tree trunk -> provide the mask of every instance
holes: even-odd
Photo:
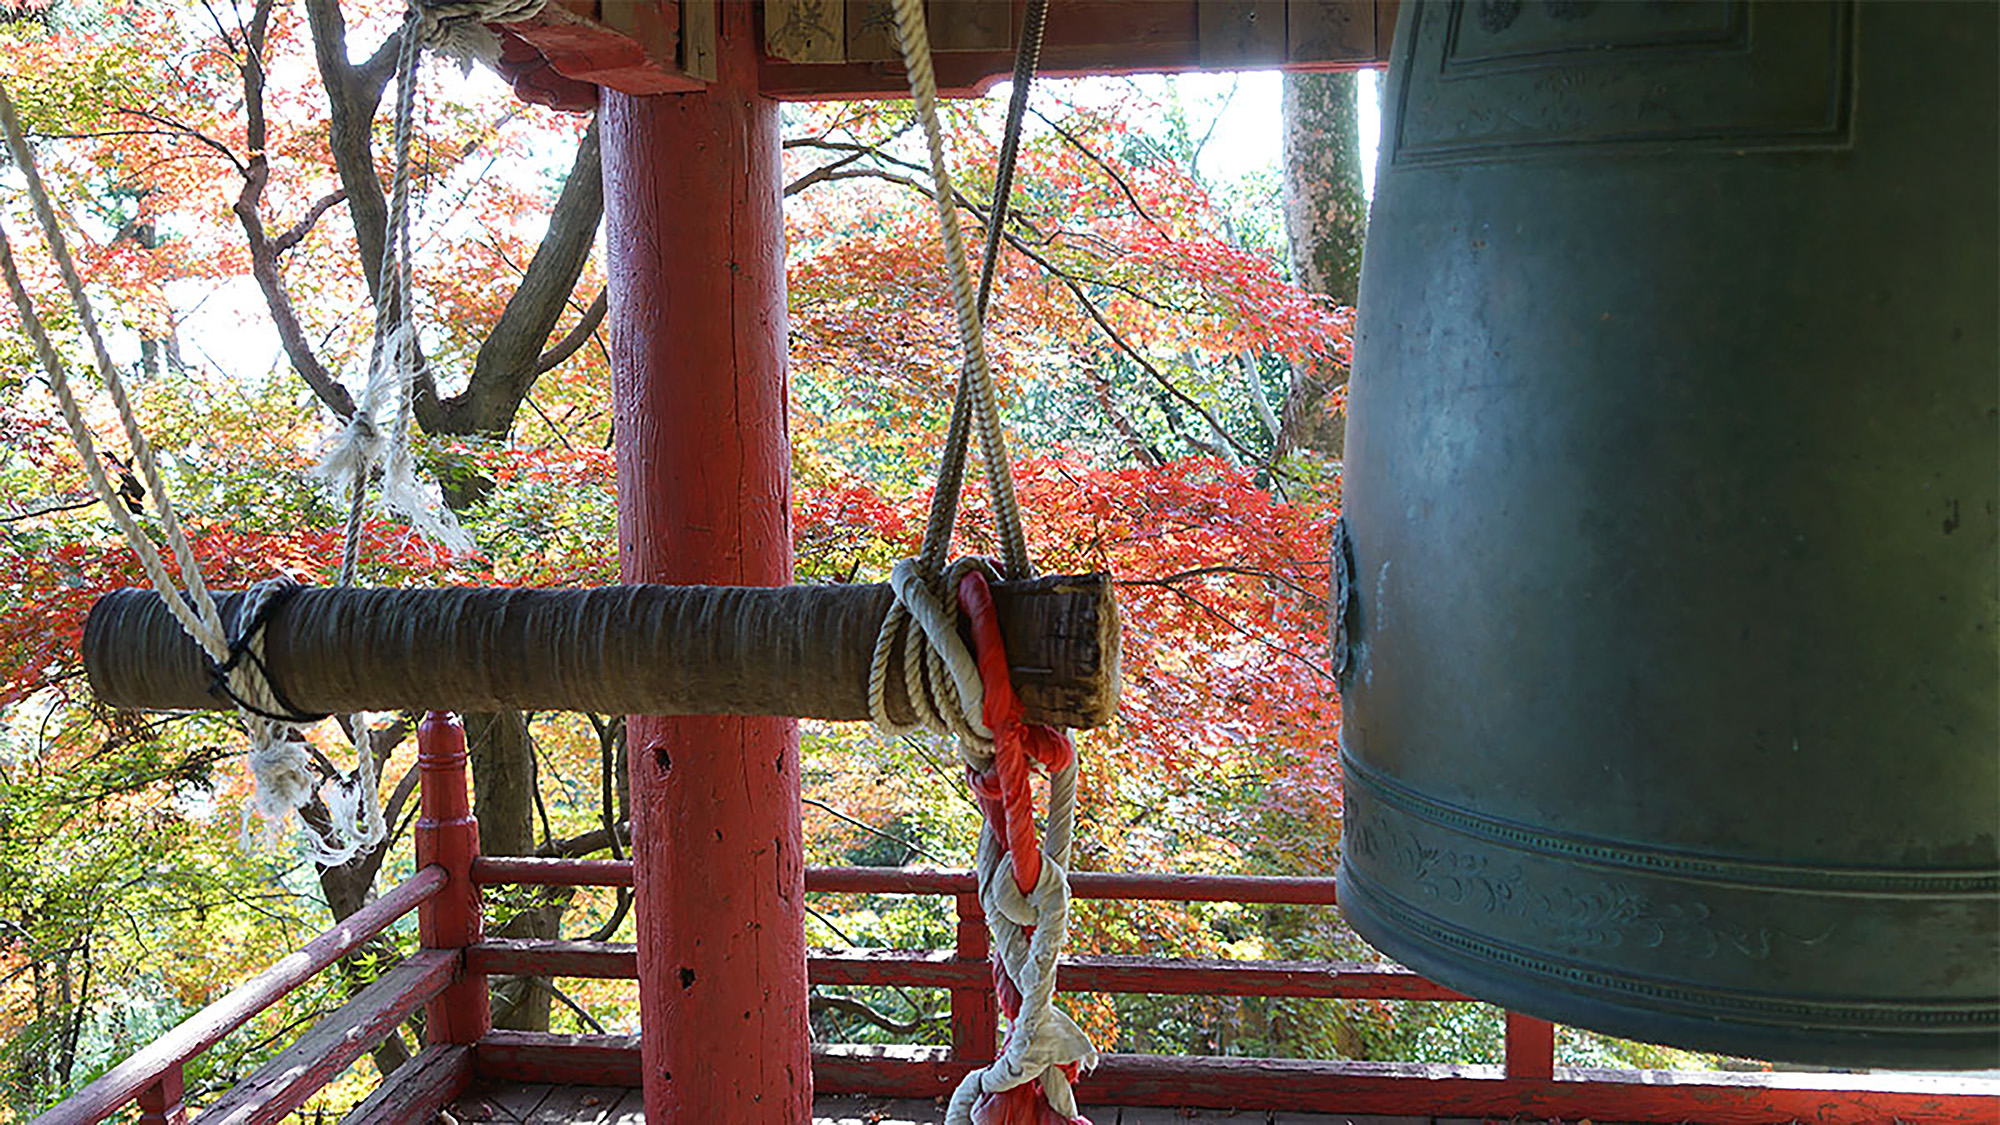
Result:
[[[1286,74],[1283,80],[1283,199],[1290,256],[1295,280],[1308,290],[1329,297],[1336,305],[1352,307],[1356,301],[1366,213],[1357,111],[1358,76],[1352,73]],[[1305,457],[1338,463],[1344,452],[1344,415],[1333,408],[1332,394],[1346,383],[1349,371],[1342,364],[1295,364],[1285,406],[1284,430],[1290,446]]]
[[[504,437],[537,380],[566,356],[543,351],[587,261],[602,208],[597,138],[594,127],[583,138],[543,239],[514,294],[489,332],[462,393],[440,400],[432,373],[420,355],[413,393],[418,424],[426,433]],[[329,142],[360,253],[356,265],[376,293],[389,215],[375,151],[376,124],[396,53],[393,37],[360,62],[350,50],[341,0],[306,0],[305,11],[329,107]],[[465,715],[483,852],[492,855],[534,854],[534,754],[524,715],[512,712]],[[330,376],[301,333],[278,272],[281,247],[266,241],[257,208],[267,170],[260,157],[239,208],[260,270],[260,282],[294,365],[319,397],[343,417],[352,408],[350,397]],[[525,996],[501,998],[496,1024],[517,1029],[546,1030],[550,997],[549,989],[529,987]],[[494,932],[501,936],[555,936],[567,896],[543,901]],[[261,65],[244,68],[246,110],[261,148],[263,108]],[[445,485],[445,502],[460,510],[485,495],[489,484],[478,478]],[[255,38],[260,41],[272,5],[259,4]],[[372,881],[372,868],[358,891],[365,896]]]

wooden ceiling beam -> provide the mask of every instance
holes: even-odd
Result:
[[[900,96],[907,91],[888,0],[552,0],[536,18],[495,27],[504,40],[501,67],[523,100],[568,109],[591,109],[599,86],[638,95],[700,90],[714,74],[714,31],[719,3],[757,3],[765,49],[759,72],[760,90],[773,98],[804,100]],[[1054,76],[1264,68],[1310,71],[1359,69],[1385,64],[1397,0],[1052,0],[1041,72]],[[941,93],[963,96],[977,95],[1010,73],[1023,0],[929,0],[930,28]]]
[[[1049,77],[1226,69],[1348,70],[1384,65],[1396,0],[1051,0],[1040,71]],[[769,96],[794,100],[898,96],[908,89],[895,41],[888,0],[763,0],[765,52],[759,87]],[[1009,75],[1023,0],[931,0],[927,7],[939,87],[946,95],[976,95]]]

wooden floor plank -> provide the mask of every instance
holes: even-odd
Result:
[[[627,1093],[624,1088],[593,1086],[561,1086],[553,1089],[527,1120],[527,1125],[605,1125],[617,1119],[617,1112]]]
[[[615,1117],[611,1119],[611,1125],[645,1125],[645,1115],[643,1089],[632,1088],[626,1090]]]
[[[544,1083],[512,1083],[502,1084],[480,1083],[454,1103],[452,1114],[459,1122],[525,1123],[556,1088]]]
[[[461,1122],[517,1123],[521,1125],[645,1125],[642,1091],[635,1088],[528,1084],[483,1085],[459,1100],[454,1116]],[[1097,1125],[1433,1125],[1429,1117],[1393,1117],[1329,1114],[1102,1106],[1085,1106],[1084,1113]],[[940,1099],[902,1099],[865,1095],[823,1095],[815,1099],[812,1125],[943,1125],[945,1107]]]

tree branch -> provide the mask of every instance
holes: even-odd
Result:
[[[802,803],[819,809],[850,825],[886,841],[899,845],[912,854],[942,865],[944,862],[914,843],[866,823],[816,799],[801,796]]]
[[[1320,679],[1329,680],[1333,677],[1321,666],[1322,662],[1313,659],[1287,646],[1281,644],[1232,619],[1180,586],[1169,582],[1148,583],[1134,582],[1133,585],[1147,584],[1166,591],[1184,600],[1212,619],[1267,649],[1291,658]]]
[[[20,522],[32,518],[87,508],[98,503],[98,499],[93,493],[78,499],[1,516],[0,523]]]
[[[240,173],[246,172],[246,164],[223,142],[181,122],[147,110],[121,106],[117,112],[123,115],[139,118],[161,126],[159,132],[189,138],[219,153]]]
[[[337,189],[316,201],[299,221],[271,243],[271,250],[276,255],[282,255],[299,243],[323,215],[334,206],[346,199],[345,189]]]
[[[808,999],[812,1011],[832,1011],[855,1017],[884,1030],[901,1035],[913,1034],[928,1025],[939,1023],[950,1019],[950,1012],[920,1013],[907,1021],[901,1021],[852,998],[814,994]]]
[[[264,37],[273,0],[260,0],[246,33],[248,48],[240,69],[245,99],[246,139],[251,155],[248,163],[239,165],[245,182],[233,207],[247,238],[252,275],[262,293],[288,360],[321,402],[345,420],[356,410],[351,396],[315,354],[278,269],[279,250],[269,237],[260,212],[263,193],[269,178],[263,68],[261,62]]]
[[[416,404],[419,421],[427,432],[504,434],[544,368],[541,364],[542,349],[572,295],[592,247],[602,213],[603,196],[598,132],[595,120],[581,139],[568,177],[550,215],[549,226],[513,295],[479,349],[466,390],[430,408],[428,419],[421,387]]]
[[[543,375],[561,365],[586,343],[604,320],[608,308],[607,289],[601,287],[596,296],[584,312],[582,318],[563,337],[537,360],[537,373]]]
[[[1130,579],[1114,580],[1113,585],[1123,587],[1141,586],[1160,587],[1214,575],[1227,575],[1263,579],[1283,585],[1305,598],[1313,600],[1324,600],[1322,595],[1283,575],[1269,569],[1220,565],[1215,565],[1190,569],[1149,579]]]
[[[1109,165],[1107,161],[1068,130],[1042,112],[1031,107],[1031,111],[1055,132],[1057,136],[1102,170],[1122,192],[1135,211],[1157,230],[1160,225],[1146,209],[1127,180]]]
[[[387,202],[374,166],[371,130],[385,84],[393,71],[397,52],[397,36],[392,35],[359,69],[348,62],[347,30],[339,0],[304,0],[315,57],[329,104],[329,148],[346,195],[349,213],[355,229],[362,266],[371,294],[379,292],[381,260],[387,223]]]
[[[611,847],[611,836],[601,827],[568,838],[546,842],[537,849],[535,854],[547,858],[578,858]],[[631,832],[629,821],[621,821],[617,826],[617,835],[620,841],[629,844]]]
[[[832,174],[843,169],[866,156],[866,152],[853,152],[832,163],[821,166],[786,184],[781,192],[784,197],[790,197],[816,184],[834,178]]]

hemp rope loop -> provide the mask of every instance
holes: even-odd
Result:
[[[905,578],[878,634],[870,678],[871,718],[888,735],[926,729],[957,736],[967,766],[984,770],[990,763],[990,738],[980,717],[983,703],[973,658],[956,637],[956,604],[948,594],[964,571],[945,566],[956,521],[971,430],[976,416],[991,505],[1003,556],[1004,577],[1033,578],[983,339],[983,318],[995,274],[1028,95],[1042,39],[1047,0],[1031,0],[1025,10],[1006,125],[987,222],[987,235],[978,288],[973,290],[936,108],[935,74],[921,5],[898,5],[897,26],[911,83],[914,107],[924,127],[961,344],[964,356],[922,546],[911,578]],[[904,681],[917,721],[899,725],[888,719],[883,692],[892,647],[905,639]],[[922,656],[909,633],[913,608],[919,601],[929,607],[933,624],[921,624],[933,650]],[[951,628],[934,627],[941,613]],[[947,684],[958,687],[953,700]]]
[[[978,287],[972,284],[936,107],[936,85],[921,0],[894,0],[896,19],[916,112],[924,130],[964,359],[923,545],[918,558],[899,561],[890,577],[897,596],[878,637],[870,675],[870,710],[879,728],[895,731],[882,700],[892,647],[901,639],[905,687],[919,726],[956,734],[967,769],[983,776],[996,765],[992,714],[977,662],[957,633],[960,579],[974,570],[1020,580],[1033,577],[983,339],[983,317],[992,284],[1028,89],[1040,48],[1046,1],[1030,0],[1025,15],[1007,126],[987,228],[986,254]],[[1095,1065],[1096,1051],[1081,1028],[1053,1005],[1059,956],[1066,940],[1069,893],[1066,874],[1073,839],[1076,767],[1073,753],[1050,774],[1050,799],[1037,879],[1026,893],[1016,882],[1015,861],[990,814],[984,819],[975,856],[980,898],[1006,980],[1019,992],[1019,1004],[998,1059],[963,1079],[947,1105],[947,1125],[969,1125],[983,1098],[1004,1097],[1037,1081],[1050,1109],[1068,1120],[1081,1121],[1066,1067]],[[960,560],[946,568],[971,430],[976,427],[1002,558],[999,568],[979,560]],[[913,618],[923,634],[923,646],[908,628]],[[1032,817],[1032,801],[1010,815]]]

